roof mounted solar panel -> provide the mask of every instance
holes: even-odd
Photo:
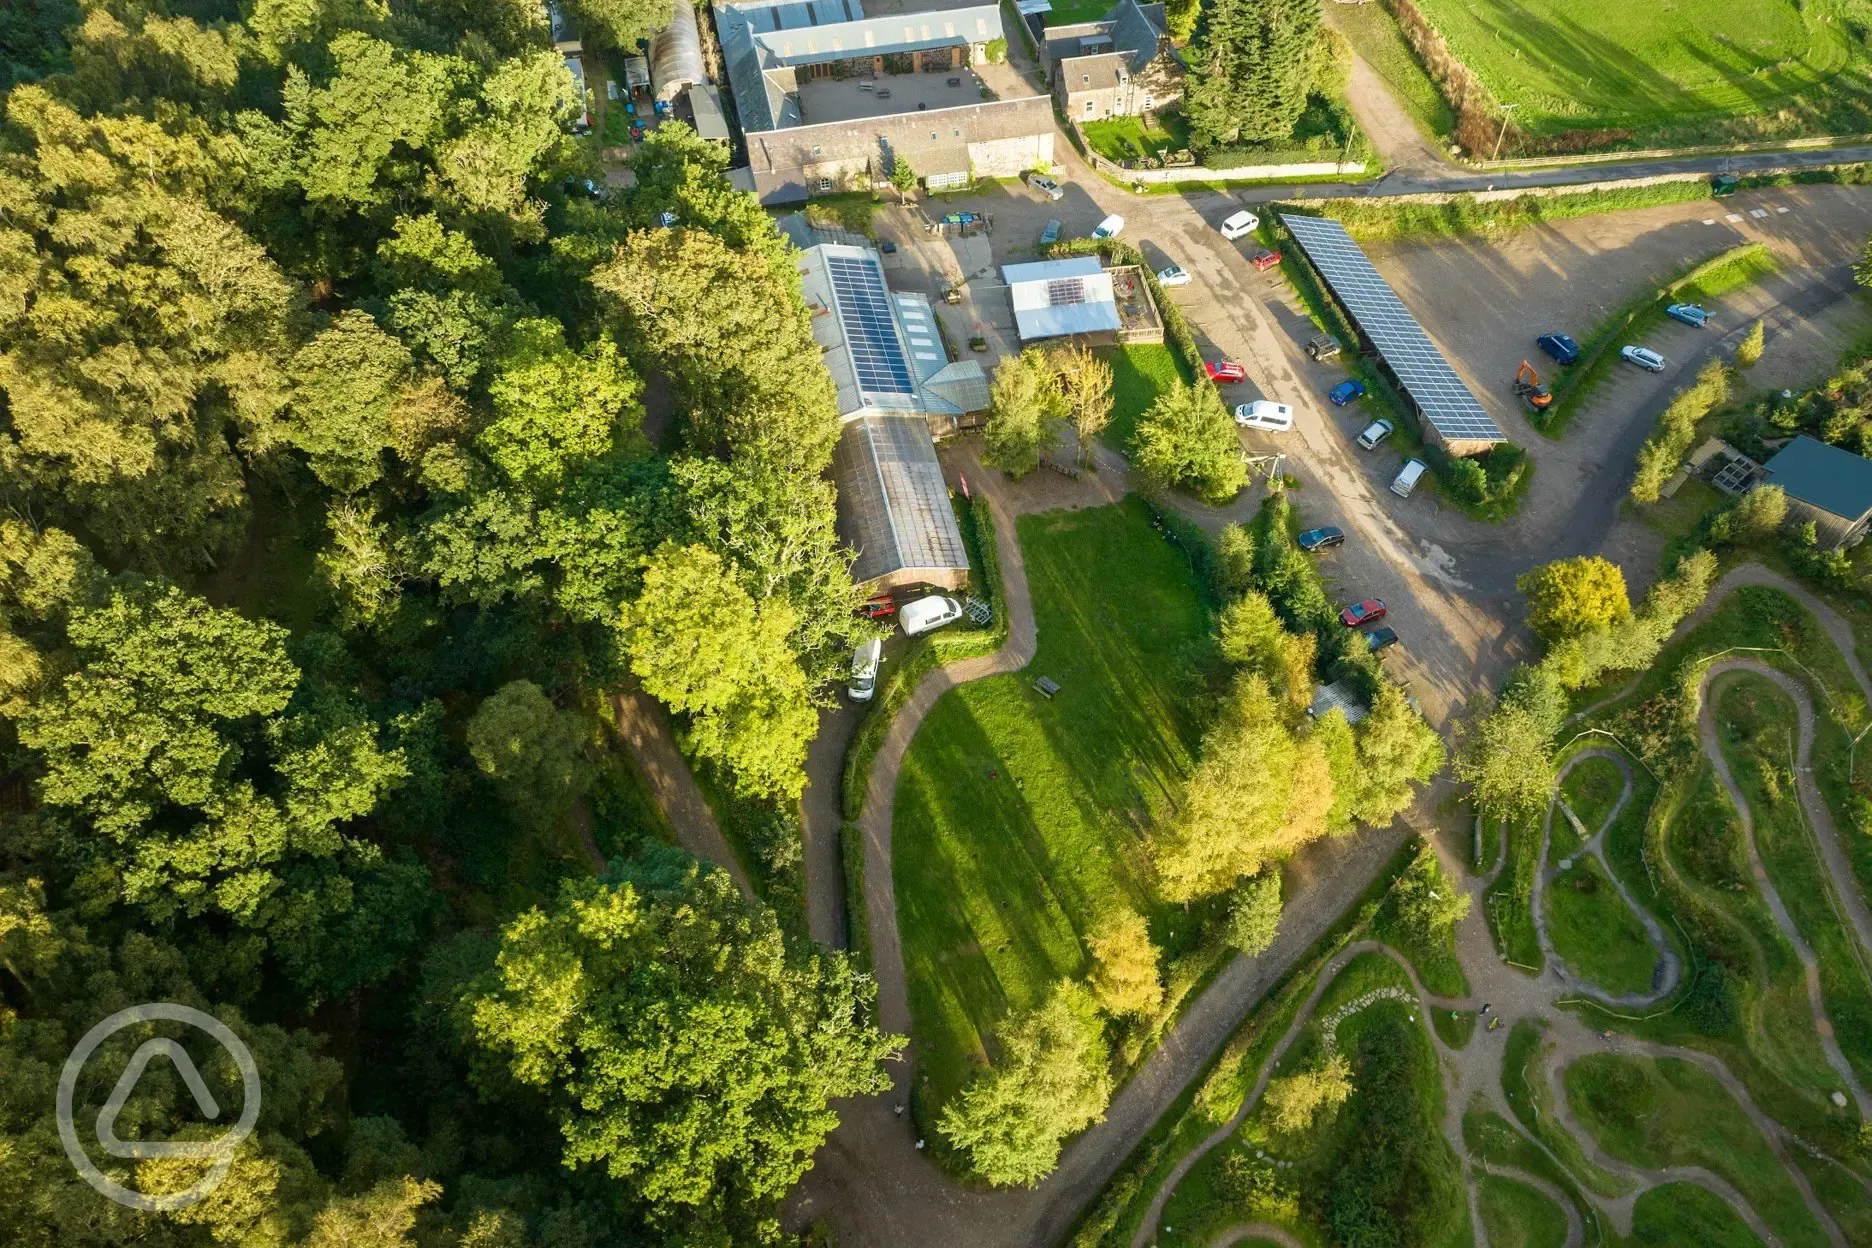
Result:
[[[873,393],[913,395],[914,391],[911,370],[893,316],[881,268],[874,259],[829,255],[827,264],[840,319],[855,369],[860,390]]]
[[[1505,441],[1505,436],[1396,294],[1339,222],[1330,219],[1282,214],[1280,218],[1365,336],[1371,341],[1423,415],[1444,439],[1451,441]]]

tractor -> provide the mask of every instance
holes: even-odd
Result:
[[[1544,411],[1551,406],[1554,397],[1548,386],[1542,383],[1537,372],[1529,362],[1523,359],[1513,381],[1514,392],[1525,400],[1531,410],[1538,412]]]

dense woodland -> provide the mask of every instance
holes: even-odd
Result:
[[[671,124],[634,157],[635,189],[594,198],[589,154],[566,135],[573,87],[532,0],[12,0],[0,15],[0,1067],[0,1243],[19,1244],[623,1245],[756,1243],[777,1234],[773,1207],[831,1124],[830,1098],[877,1089],[891,1042],[871,1026],[872,986],[841,957],[796,944],[721,874],[652,841],[608,793],[601,691],[634,680],[682,715],[687,747],[746,801],[797,797],[817,702],[862,630],[825,480],[837,417],[787,252],[764,211],[721,179],[722,156]],[[266,1081],[259,1131],[210,1200],[160,1218],[111,1205],[74,1174],[53,1127],[51,1090],[75,1039],[111,1010],[155,999],[212,1009],[254,1049]],[[160,1136],[195,1111],[161,1062],[144,1076],[122,1120]],[[152,1192],[188,1187],[200,1162],[112,1162],[118,1179]],[[583,820],[619,851],[601,876],[554,842]],[[631,40],[655,8],[593,1],[592,23]],[[224,1104],[239,1103],[232,1065],[208,1043],[196,1056]],[[93,1065],[115,1072],[147,1032],[120,1032]],[[80,1118],[111,1090],[80,1083]]]

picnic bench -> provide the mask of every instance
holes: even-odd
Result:
[[[1060,685],[1049,677],[1041,676],[1034,681],[1034,688],[1043,696],[1050,699],[1060,690]]]

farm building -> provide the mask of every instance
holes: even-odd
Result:
[[[1173,51],[1166,32],[1164,4],[1122,0],[1101,21],[1047,27],[1045,53],[1057,97],[1070,121],[1082,122],[1137,115],[1166,109],[1182,98],[1184,67]]]
[[[1797,523],[1814,522],[1821,549],[1833,550],[1862,538],[1872,517],[1872,461],[1801,434],[1766,463],[1761,481],[1782,487],[1787,497],[1789,517]]]
[[[1163,342],[1162,322],[1140,268],[1127,265],[1107,267],[1094,255],[1002,266],[1003,279],[1009,289],[1018,335],[1022,342],[1071,336],[1097,343]]]
[[[901,156],[931,191],[965,186],[976,176],[1014,176],[1052,163],[1054,126],[1051,102],[1010,65],[989,63],[985,46],[1004,37],[1000,8],[991,4],[866,18],[857,0],[723,0],[714,9],[749,161],[748,181],[766,204],[800,202],[812,195],[868,189],[885,181]]]
[[[840,537],[856,554],[853,579],[880,592],[915,585],[961,588],[968,578],[968,562],[931,431],[949,432],[968,414],[988,407],[988,382],[975,361],[949,362],[930,302],[921,295],[887,289],[880,254],[868,246],[823,242],[800,253],[801,292],[812,315],[812,330],[836,389],[843,424],[833,463]]]
[[[1425,439],[1456,456],[1479,455],[1507,439],[1418,322],[1338,221],[1281,213],[1280,219],[1327,291],[1339,305],[1361,340],[1360,344],[1409,403]]]

